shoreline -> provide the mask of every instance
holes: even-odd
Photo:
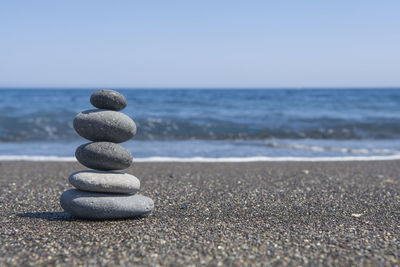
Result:
[[[125,171],[141,179],[141,194],[151,197],[155,202],[155,209],[148,218],[113,221],[91,221],[79,220],[65,213],[59,205],[59,198],[62,192],[73,187],[67,183],[69,174],[86,168],[75,162],[48,162],[0,161],[0,222],[2,234],[0,238],[0,264],[17,266],[26,265],[189,265],[255,265],[259,264],[282,265],[317,265],[332,266],[365,265],[369,266],[398,264],[399,258],[398,238],[400,231],[398,224],[400,217],[400,161],[338,162],[258,162],[204,163],[138,162]]]
[[[249,162],[340,162],[373,161],[387,161],[400,160],[400,155],[388,155],[386,156],[356,156],[334,157],[267,157],[263,156],[249,157],[222,157],[218,158],[204,157],[192,157],[188,158],[178,157],[156,157],[138,158],[134,158],[134,162],[167,162],[176,163],[180,162],[185,163],[197,163],[205,162],[214,163]],[[6,162],[11,161],[36,162],[77,162],[75,157],[44,156],[9,155],[0,155],[0,162],[2,161]]]

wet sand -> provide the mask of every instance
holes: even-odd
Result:
[[[126,171],[140,178],[142,185],[142,193],[154,199],[156,208],[149,218],[131,220],[98,222],[78,220],[63,212],[58,201],[62,192],[71,187],[67,180],[69,173],[84,169],[79,163],[31,162],[0,162],[0,265],[133,265],[181,265],[194,264],[221,265],[266,264],[277,265],[399,265],[400,252],[400,161],[377,161],[373,162],[266,162],[244,163],[137,163]]]

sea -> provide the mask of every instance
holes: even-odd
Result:
[[[249,161],[268,160],[272,161],[293,160],[321,161],[326,160],[341,160],[400,159],[400,89],[270,89],[266,90],[256,89],[132,89],[128,90],[117,89],[127,98],[128,106],[122,111],[136,122],[138,130],[134,139],[120,144],[131,151],[136,161]],[[91,93],[96,90],[82,89],[0,89],[0,160],[42,160],[73,161],[76,147],[88,141],[80,137],[73,129],[73,120],[77,113],[93,108],[89,101]]]

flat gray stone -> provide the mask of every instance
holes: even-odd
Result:
[[[118,111],[123,109],[127,106],[127,102],[124,96],[118,92],[113,90],[103,89],[95,92],[91,95],[90,99],[90,103],[94,106],[101,109],[106,109]]]
[[[133,158],[131,153],[120,145],[109,142],[93,142],[91,143],[87,143],[80,146],[76,149],[75,155],[78,161],[85,166],[92,169],[107,171],[110,170],[120,170],[128,168],[132,164]]]
[[[142,217],[146,216],[154,209],[154,204],[153,200],[142,195],[134,194],[136,195],[124,194],[112,194],[88,192],[75,189],[71,189],[66,191],[61,195],[60,204],[65,211],[77,217],[87,219],[95,219],[99,220],[108,219],[116,219]]]
[[[135,193],[139,191],[140,187],[140,183],[139,179],[132,175],[123,172],[103,171],[85,170],[72,173],[69,177],[69,181],[75,188],[86,191],[98,192],[117,193]]]
[[[76,116],[73,122],[73,127],[80,136],[94,142],[104,141],[118,143],[124,142],[132,138],[136,133],[136,125],[132,119],[126,115],[120,112],[101,109],[94,109],[90,110],[87,110],[80,113]]]

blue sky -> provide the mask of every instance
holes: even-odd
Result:
[[[0,2],[0,87],[131,87],[135,88],[152,87],[234,87],[238,88],[253,87],[400,87],[400,1],[337,0],[333,1],[244,1],[226,0],[138,1],[72,1],[30,1],[9,1]]]

